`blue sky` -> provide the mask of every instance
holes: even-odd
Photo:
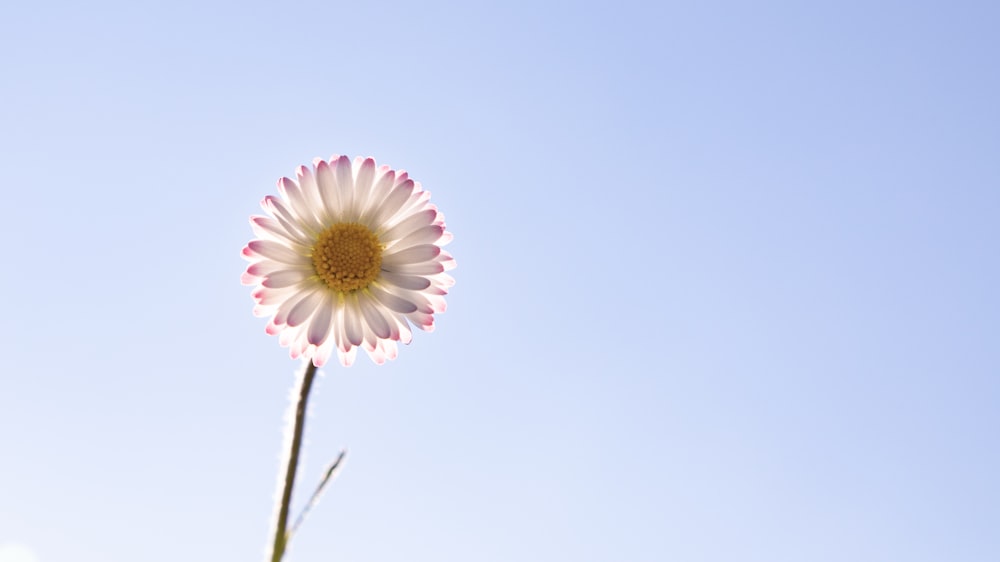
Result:
[[[1000,297],[1000,129],[997,8],[987,2],[541,3],[172,3],[17,3],[0,7],[0,165],[7,187],[0,236],[7,241],[0,284],[7,316],[0,329],[0,557],[30,549],[36,562],[99,562],[261,559],[265,544],[287,395],[297,366],[253,315],[239,250],[252,237],[247,220],[277,179],[319,155],[370,155],[420,180],[449,220],[457,283],[433,334],[418,333],[393,364],[327,368],[312,400],[299,500],[342,446],[351,449],[344,470],[295,540],[290,560],[411,561],[995,560],[1000,554],[1000,449]]]

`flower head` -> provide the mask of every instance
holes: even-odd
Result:
[[[242,277],[243,284],[256,286],[252,293],[256,316],[271,316],[265,331],[279,337],[280,345],[289,347],[292,358],[307,357],[318,367],[326,363],[335,348],[343,365],[352,365],[358,348],[362,346],[377,365],[397,356],[397,340],[408,344],[412,337],[410,324],[432,332],[435,314],[446,311],[445,293],[455,280],[445,272],[456,266],[452,256],[441,248],[453,238],[445,229],[444,216],[429,201],[430,194],[403,171],[395,171],[386,166],[376,167],[375,160],[334,155],[328,162],[317,158],[311,167],[299,166],[295,180],[285,177],[277,181],[280,197],[266,196],[260,204],[269,216],[252,216],[250,222],[257,239],[250,241],[241,253],[251,263]]]

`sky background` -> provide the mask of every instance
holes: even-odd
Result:
[[[3,179],[0,352],[0,562],[148,562],[261,560],[265,550],[288,394],[297,366],[253,314],[239,249],[252,237],[247,220],[278,180],[319,155],[370,155],[421,180],[455,234],[456,284],[434,334],[419,333],[389,365],[328,366],[312,397],[297,507],[342,446],[350,450],[344,469],[293,542],[293,562],[803,561],[1000,560],[1000,103],[1000,10],[994,2],[523,2],[451,3],[170,2],[9,2],[0,7],[0,165]]]

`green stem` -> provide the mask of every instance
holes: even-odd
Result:
[[[282,496],[277,515],[271,562],[280,562],[283,558],[289,537],[287,531],[291,499],[301,447],[304,428],[306,408],[309,395],[317,370],[310,360],[302,374],[297,401],[295,405],[295,415],[287,466],[285,470]]]
[[[346,449],[341,451],[337,458],[327,469],[319,484],[308,502],[291,528],[287,533],[288,541],[293,536],[308,514],[311,509],[317,504],[328,483],[332,480],[333,476],[337,473],[339,468],[347,453]]]

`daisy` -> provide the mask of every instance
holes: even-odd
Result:
[[[277,182],[280,197],[266,196],[260,204],[269,216],[251,216],[250,223],[257,238],[249,242],[241,252],[250,263],[241,280],[246,285],[254,285],[255,316],[271,316],[265,331],[278,337],[281,345],[289,347],[291,358],[309,358],[317,368],[325,364],[335,349],[343,366],[351,366],[361,346],[377,365],[397,357],[397,342],[410,343],[412,336],[410,325],[432,332],[435,314],[446,311],[445,293],[455,280],[445,272],[456,266],[453,257],[441,248],[453,239],[445,229],[444,216],[429,202],[430,194],[404,172],[376,166],[375,160],[333,155],[328,162],[317,158],[311,167],[299,166],[295,180],[285,177]]]

